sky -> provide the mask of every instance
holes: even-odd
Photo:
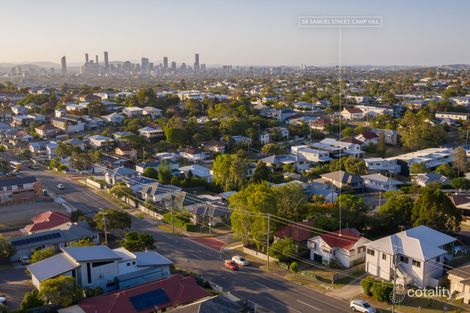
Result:
[[[210,65],[232,64],[237,65],[336,65],[339,61],[339,33],[337,28],[298,28],[298,17],[307,15],[318,16],[328,15],[341,16],[383,16],[383,28],[343,28],[341,39],[341,63],[352,65],[434,65],[470,63],[470,28],[467,21],[470,10],[470,1],[462,0],[245,0],[32,0],[2,0],[0,14],[0,63],[16,63],[46,61],[60,63],[60,58],[65,54],[68,63],[83,63],[86,51],[93,57],[97,54],[103,61],[103,52],[108,50],[110,61],[138,61],[143,57],[149,57],[151,62],[160,63],[164,55],[168,56],[170,61],[194,63],[194,53],[200,53],[200,62]]]

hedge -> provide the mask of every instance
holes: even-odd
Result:
[[[381,302],[388,301],[393,290],[393,284],[383,281],[375,279],[371,277],[367,277],[362,279],[360,283],[363,290],[364,294],[371,296],[376,300]]]
[[[189,221],[181,218],[175,215],[172,215],[171,211],[163,214],[164,221],[169,224],[173,224],[174,221],[175,226],[183,228]]]

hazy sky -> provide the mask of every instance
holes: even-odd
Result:
[[[171,61],[193,63],[195,51],[200,53],[201,63],[214,64],[252,64],[265,65],[336,64],[338,59],[338,31],[332,28],[297,28],[297,17],[303,15],[368,15],[383,16],[383,28],[363,29],[345,29],[342,36],[344,64],[364,64],[385,65],[389,64],[422,65],[461,63],[470,63],[470,27],[468,21],[470,1],[463,0],[237,0],[26,0],[2,0],[0,7],[0,62],[19,62],[50,61],[59,63],[61,56],[66,55],[68,62],[83,62],[85,51],[93,57],[96,53],[103,61],[103,51],[109,51],[110,60],[139,60],[143,56],[149,57],[152,62],[160,62],[163,56],[168,56]]]

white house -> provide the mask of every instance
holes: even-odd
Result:
[[[389,160],[399,160],[406,163],[410,166],[415,163],[420,163],[424,164],[427,168],[432,169],[437,167],[442,164],[451,163],[453,160],[453,149],[449,148],[429,148],[396,156],[386,159]]]
[[[361,109],[357,108],[344,108],[341,112],[341,116],[346,120],[359,120],[363,119],[365,115],[363,111]]]
[[[378,157],[376,158],[366,158],[364,159],[368,172],[374,172],[374,171],[378,172],[387,171],[396,174],[400,172],[401,171],[401,167],[398,163],[397,165],[397,160],[393,159],[391,159],[391,160]]]
[[[109,146],[113,141],[113,139],[109,137],[99,135],[89,136],[89,141],[90,145],[96,148],[99,148]]]
[[[232,136],[232,140],[233,140],[235,144],[240,144],[247,145],[251,144],[251,139],[248,137],[241,135],[234,135],[236,136]]]
[[[143,108],[143,114],[144,116],[147,115],[151,116],[152,119],[156,119],[162,116],[162,110],[154,107],[153,107],[148,106]]]
[[[375,174],[363,175],[362,177],[364,182],[364,186],[369,189],[381,191],[385,191],[395,190],[399,189],[397,188],[403,183],[399,181],[383,175],[378,173],[373,173]]]
[[[179,168],[180,173],[188,175],[190,171],[191,172],[193,176],[202,178],[209,182],[211,182],[213,177],[212,172],[209,168],[202,166],[198,164],[191,164],[193,165],[184,166]]]
[[[354,108],[359,109],[363,112],[364,116],[371,116],[375,117],[376,116],[385,114],[389,115],[393,115],[393,109],[389,107],[372,106],[368,105],[355,105]]]
[[[103,245],[97,246],[75,247],[63,247],[61,253],[51,257],[27,266],[28,271],[31,273],[33,285],[40,290],[42,281],[62,275],[74,277],[78,285],[84,288],[100,288],[104,291],[111,291],[130,287],[152,281],[166,278],[170,276],[170,267],[173,263],[163,256],[154,251],[136,252],[131,252],[123,248],[118,248],[113,250]]]
[[[200,149],[192,148],[185,148],[178,152],[179,153],[181,157],[191,162],[200,162],[209,158],[209,153]]]
[[[268,132],[264,132],[260,134],[259,137],[260,144],[264,145],[265,144],[269,143],[270,141],[270,134]]]
[[[163,136],[163,131],[160,126],[155,128],[153,127],[148,126],[138,129],[138,131],[141,136],[143,136],[148,139],[152,139],[157,138],[161,136]]]
[[[161,184],[157,182],[157,183],[148,184],[144,185],[140,191],[141,196],[145,200],[150,200],[154,202],[161,202],[165,200],[165,199],[169,199],[176,194],[182,191],[180,187],[172,185],[167,185]]]
[[[434,183],[439,183],[443,185],[447,185],[451,183],[449,179],[446,177],[437,173],[430,172],[432,173],[424,173],[416,174],[412,175],[412,182],[422,187],[424,187],[429,184]]]
[[[83,132],[85,128],[85,124],[82,117],[71,115],[65,115],[61,117],[55,117],[51,118],[51,122],[53,126],[67,133],[76,133]]]
[[[22,194],[26,192],[32,192],[37,181],[36,176],[31,176],[19,177],[14,176],[10,177],[6,177],[0,180],[0,203],[10,201],[16,198],[23,198]]]
[[[122,113],[129,117],[130,118],[138,117],[142,117],[143,115],[143,109],[139,107],[125,107],[124,109],[123,107]]]
[[[436,118],[443,119],[447,119],[451,120],[456,121],[460,120],[465,121],[470,119],[470,113],[452,112],[436,112],[435,115]]]
[[[366,245],[367,249],[366,256],[366,271],[370,274],[378,277],[387,281],[392,281],[395,266],[397,275],[397,283],[404,286],[409,285],[413,285],[419,288],[423,288],[429,286],[434,287],[438,286],[439,282],[443,275],[444,260],[452,258],[453,252],[453,245],[456,239],[452,237],[426,226],[421,225],[371,242]]]
[[[125,116],[121,115],[123,114],[115,113],[115,112],[108,115],[102,116],[100,117],[105,121],[109,123],[117,124],[121,124],[125,120]]]
[[[306,145],[300,145],[298,146],[291,146],[291,154],[304,159],[310,162],[320,163],[321,162],[327,162],[332,160],[329,155],[329,152],[327,151],[320,150],[311,148]]]
[[[364,155],[364,151],[361,150],[361,146],[359,144],[340,141],[332,138],[326,138],[317,143],[313,143],[312,146],[314,148],[326,151],[335,156],[343,156],[347,155],[357,157],[361,157]]]
[[[345,228],[334,232],[328,232],[309,239],[307,245],[310,250],[310,259],[330,266],[333,260],[343,267],[348,268],[365,261],[366,250],[365,245],[371,241],[361,236],[358,230],[351,228]]]

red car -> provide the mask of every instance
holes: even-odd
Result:
[[[232,260],[225,260],[224,265],[225,268],[233,271],[237,271],[239,270],[239,266]]]

